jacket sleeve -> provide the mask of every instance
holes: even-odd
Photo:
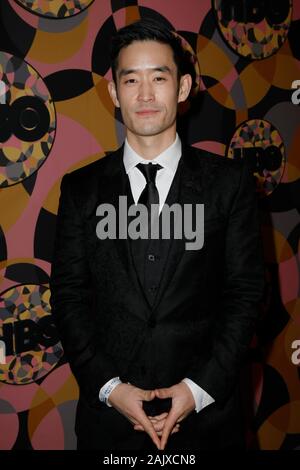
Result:
[[[99,400],[99,391],[102,385],[115,376],[119,375],[118,369],[112,358],[108,354],[104,354],[95,338],[95,326],[93,304],[93,284],[87,259],[85,242],[83,221],[75,203],[75,198],[72,192],[71,175],[66,174],[63,178],[61,184],[61,192],[57,217],[56,235],[50,281],[50,287],[51,293],[50,302],[53,318],[58,330],[65,354],[82,393],[91,406],[104,406]]]
[[[254,334],[255,326],[264,289],[264,267],[258,208],[258,200],[255,188],[255,178],[250,170],[247,162],[243,160],[241,166],[238,190],[234,196],[228,220],[225,236],[224,271],[222,292],[214,318],[212,350],[207,361],[199,367],[196,361],[189,366],[186,375],[201,387],[215,399],[217,406],[223,406],[229,398],[237,379],[237,374],[246,351]]]

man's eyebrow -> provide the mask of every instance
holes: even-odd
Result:
[[[120,79],[123,75],[124,76],[128,75],[132,73],[136,73],[142,69],[137,68],[135,69],[121,69],[119,72],[119,77]],[[154,71],[171,73],[171,69],[167,66],[159,66],[155,67],[150,67],[146,70],[150,70]]]

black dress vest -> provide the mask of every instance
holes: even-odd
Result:
[[[156,239],[140,239],[134,240],[129,237],[129,242],[130,250],[134,265],[142,288],[149,305],[153,307],[156,297],[161,279],[168,259],[168,255],[174,230],[171,222],[170,239],[163,239],[160,233],[160,237]],[[174,203],[178,202],[178,198],[180,183],[180,179],[182,159],[180,159],[177,169],[167,196],[165,203],[170,206]],[[128,206],[134,203],[129,180],[128,175],[126,175],[127,181],[126,187],[127,201]],[[162,212],[160,212],[159,219],[159,225],[161,228],[162,218]],[[128,216],[128,225],[133,218]]]

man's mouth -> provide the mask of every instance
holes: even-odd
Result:
[[[159,112],[159,110],[153,109],[146,109],[142,110],[136,111],[136,114],[140,116],[145,116],[152,115]]]

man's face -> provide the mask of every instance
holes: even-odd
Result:
[[[128,132],[138,136],[150,136],[160,134],[176,125],[177,103],[186,99],[186,93],[182,93],[177,76],[177,67],[173,58],[173,52],[170,46],[154,41],[136,41],[121,50],[118,58],[117,79],[117,84],[110,83],[109,90],[115,105],[121,108],[123,120]]]

